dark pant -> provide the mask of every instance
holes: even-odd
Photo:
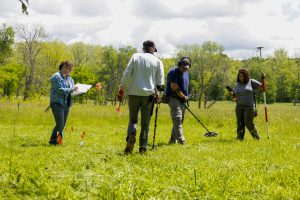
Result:
[[[50,143],[56,144],[57,142],[57,133],[59,133],[63,138],[63,130],[65,126],[67,119],[69,111],[69,106],[64,106],[60,104],[56,103],[55,103],[51,105],[52,112],[56,123],[56,125],[53,130],[50,139]]]
[[[255,108],[251,106],[241,105],[236,105],[236,111],[235,109],[237,121],[237,139],[243,140],[244,139],[245,131],[245,127],[247,127],[253,138],[258,139],[260,139],[260,137],[253,121],[254,118]]]
[[[126,141],[129,143],[135,143],[135,138],[137,130],[138,116],[139,111],[141,111],[141,130],[139,140],[139,146],[147,148],[148,144],[148,139],[149,127],[151,116],[151,112],[153,104],[153,100],[152,96],[139,96],[129,95],[129,103],[128,101],[129,109],[129,116],[130,118],[127,131],[127,136]]]

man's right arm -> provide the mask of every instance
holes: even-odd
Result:
[[[178,86],[178,81],[179,79],[178,74],[173,71],[174,72],[170,72],[168,75],[169,81],[170,79],[170,84],[172,92],[174,95],[174,96],[178,98],[178,100],[185,102],[188,100],[188,97],[184,95],[184,94],[180,89],[179,84]]]
[[[185,102],[188,101],[189,97],[185,96],[181,90],[180,89],[177,83],[173,82],[171,82],[171,88],[173,92],[174,93],[176,93],[174,94],[180,98],[180,100],[181,100]]]

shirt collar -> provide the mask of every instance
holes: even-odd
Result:
[[[59,73],[60,74],[63,79],[64,77],[63,75],[60,70]],[[66,79],[68,79],[70,76],[71,75],[66,75]]]

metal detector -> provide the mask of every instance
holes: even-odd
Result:
[[[154,147],[156,133],[157,123],[158,112],[159,104],[160,103],[156,102],[155,117],[154,128],[153,141],[152,146],[152,150],[156,149],[155,148],[155,145]],[[154,105],[155,101],[154,103],[153,101],[153,107]]]
[[[185,103],[183,103],[184,107],[188,110],[199,123],[206,129],[207,133],[204,134],[204,136],[209,137],[214,137],[218,135],[218,133],[214,132],[208,130],[207,128],[197,117],[188,107]]]
[[[152,150],[156,149],[155,148],[155,144],[154,146],[155,142],[156,130],[157,126],[158,110],[160,106],[160,102],[156,99],[156,100],[155,102],[153,98],[152,110],[151,111],[151,115],[152,117],[154,106],[154,104],[156,104],[155,115],[154,131],[153,137]],[[159,95],[162,95],[165,91],[165,89],[163,85],[157,85],[157,87],[155,91],[155,95],[157,98],[158,92],[159,90]],[[162,96],[158,97],[161,98],[161,97]]]

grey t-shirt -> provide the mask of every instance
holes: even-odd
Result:
[[[261,85],[262,84],[258,81],[254,79],[250,79],[247,84],[237,83],[237,84],[232,92],[236,95],[237,99],[236,103],[240,105],[243,105],[254,106],[254,101],[253,94],[255,91],[253,90],[258,90]],[[251,86],[251,82],[252,80],[252,84]],[[253,89],[252,87],[253,84]]]

